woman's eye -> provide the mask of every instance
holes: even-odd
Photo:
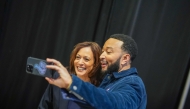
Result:
[[[78,56],[76,56],[76,59],[80,59],[80,57]]]
[[[88,61],[90,60],[86,58],[83,60]]]

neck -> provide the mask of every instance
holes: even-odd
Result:
[[[121,66],[121,68],[117,71],[120,72],[124,70],[130,69],[132,67],[129,65],[125,65],[127,66]]]
[[[86,82],[90,82],[90,78],[86,76],[82,75],[83,76],[77,75],[77,77],[78,77],[82,80]]]

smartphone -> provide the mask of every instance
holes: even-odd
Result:
[[[29,74],[38,75],[36,76],[46,77],[53,78],[53,74],[56,72],[54,70],[48,69],[47,70],[46,65],[49,65],[53,63],[49,63],[42,59],[40,59],[32,57],[28,57],[27,60],[26,68],[26,72]]]

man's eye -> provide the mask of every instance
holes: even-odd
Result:
[[[107,51],[107,54],[113,53],[111,51]]]

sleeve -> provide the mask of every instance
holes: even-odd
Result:
[[[53,109],[53,105],[52,102],[53,104],[52,99],[52,94],[53,96],[52,90],[52,88],[53,90],[52,85],[49,84],[46,89],[44,93],[38,106],[38,109]]]
[[[138,83],[132,85],[130,85],[124,81],[122,81],[126,83],[125,84],[121,84],[117,86],[117,90],[113,91],[107,91],[104,89],[95,87],[95,86],[87,82],[84,82],[75,76],[73,75],[72,77],[73,81],[70,87],[70,91],[71,91],[77,94],[80,96],[79,99],[87,101],[92,107],[99,109],[134,109],[138,108],[137,104],[140,104],[140,93],[138,93],[139,88]],[[134,87],[132,86],[134,85]]]

